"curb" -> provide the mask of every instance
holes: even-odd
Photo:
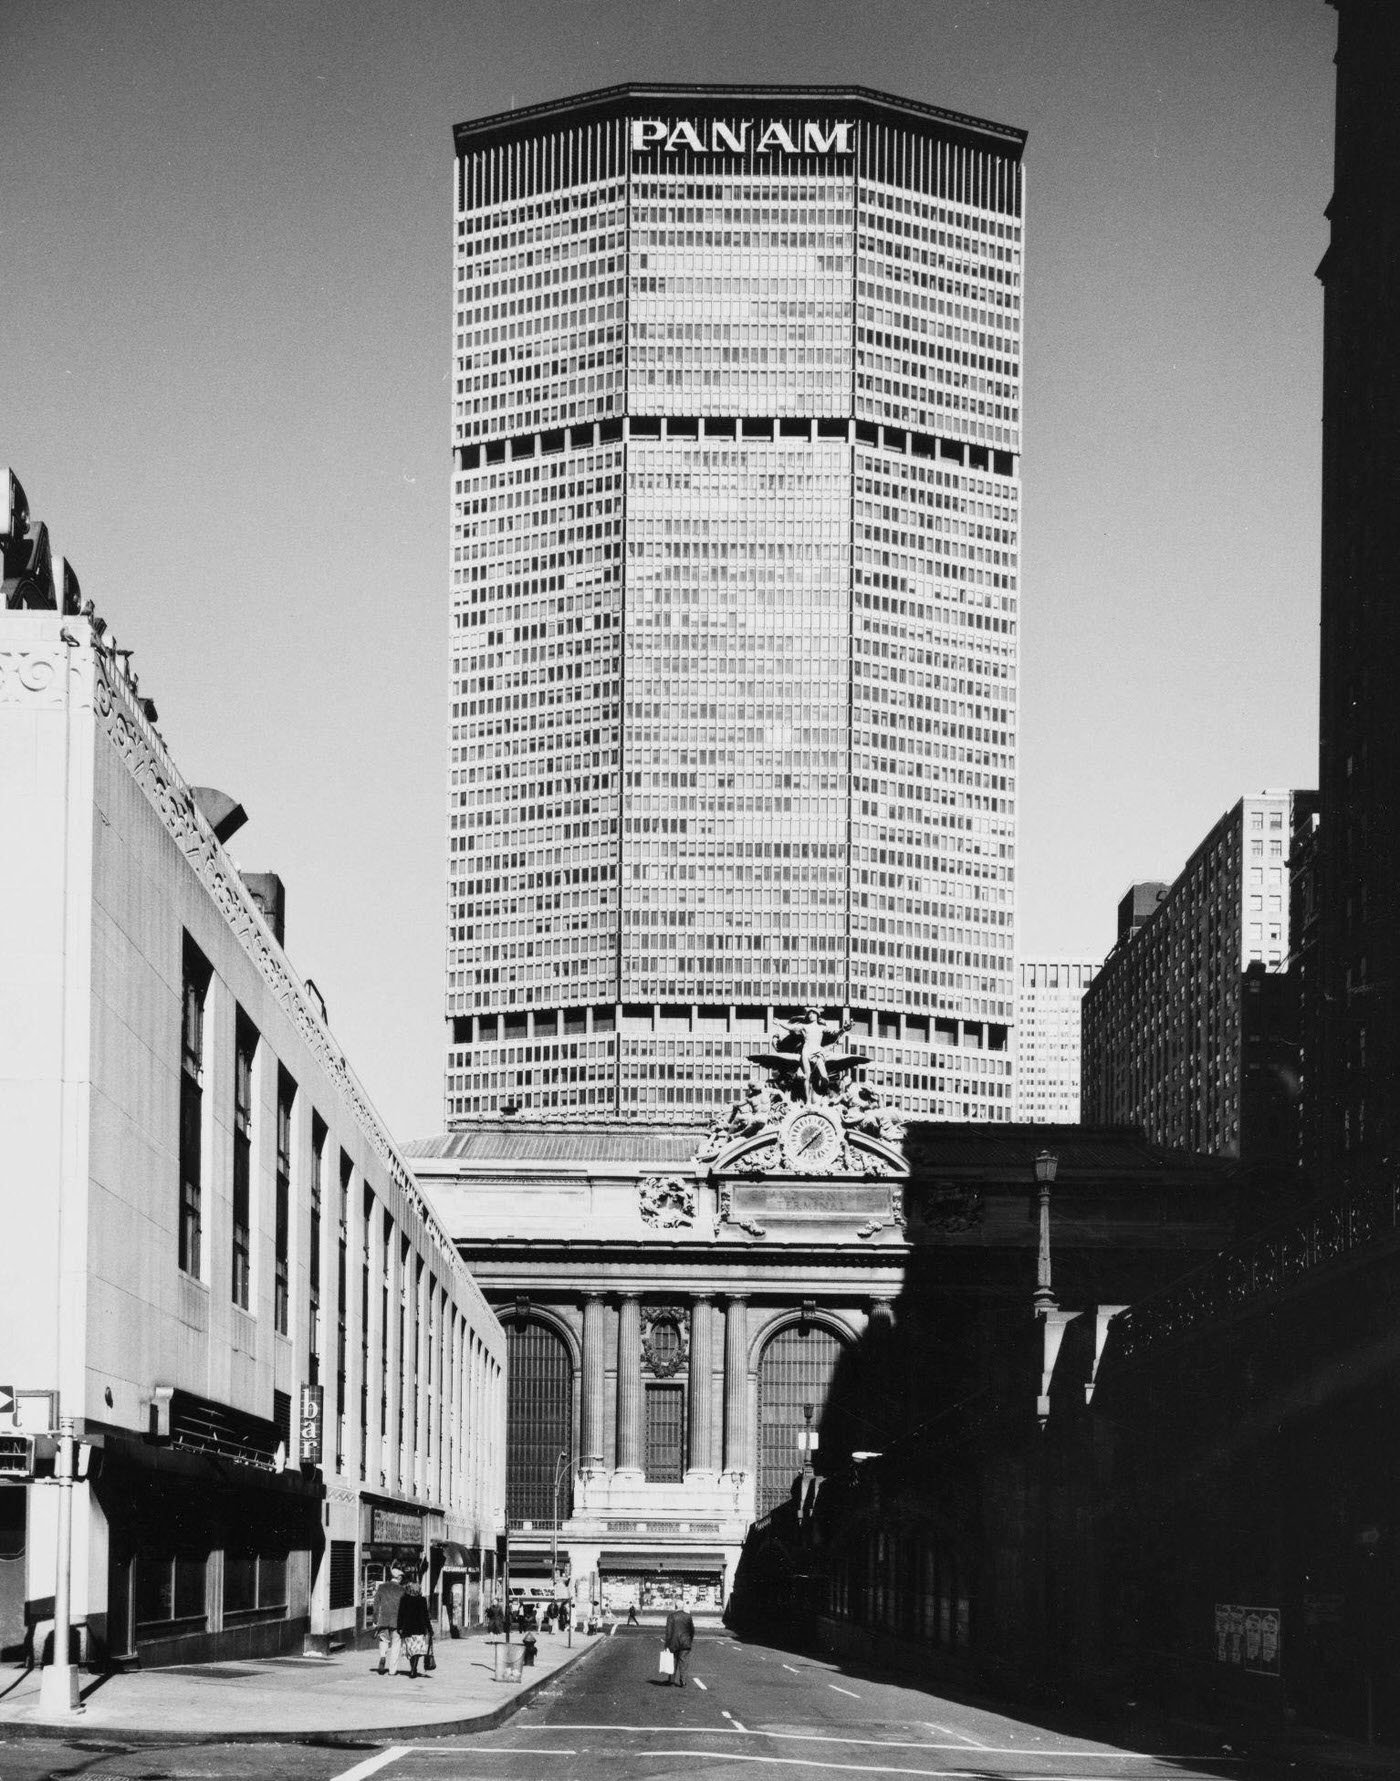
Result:
[[[560,1678],[593,1654],[603,1642],[601,1638],[488,1711],[458,1719],[332,1730],[176,1732],[99,1725],[78,1717],[71,1721],[0,1722],[0,1742],[43,1741],[99,1743],[138,1748],[163,1748],[232,1745],[288,1744],[338,1748],[384,1747],[409,1739],[417,1742],[494,1730],[511,1718],[549,1684]]]

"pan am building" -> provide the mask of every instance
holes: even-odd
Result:
[[[627,86],[462,124],[456,129],[445,1122],[453,1129],[514,1112],[529,1120],[693,1120],[736,1099],[775,1011],[844,1008],[891,1097],[916,1118],[1010,1119],[1017,783],[1023,235],[1022,131],[860,89]]]

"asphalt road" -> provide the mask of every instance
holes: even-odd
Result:
[[[683,1691],[670,1687],[657,1675],[658,1634],[650,1628],[616,1635],[496,1732],[406,1745],[353,1749],[240,1745],[138,1750],[100,1742],[0,1745],[0,1781],[79,1777],[86,1781],[172,1781],[276,1777],[278,1781],[561,1781],[756,1781],[832,1781],[832,1777],[947,1777],[962,1781],[1186,1781],[1213,1775],[1231,1781],[1303,1780],[1303,1766],[1258,1764],[1202,1747],[1138,1750],[1047,1726],[1015,1713],[958,1702],[920,1687],[877,1679],[833,1663],[719,1634],[700,1637]]]

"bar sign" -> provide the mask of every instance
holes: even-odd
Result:
[[[300,1414],[300,1460],[307,1464],[320,1464],[322,1457],[323,1402],[324,1390],[320,1385],[305,1384],[301,1389]]]

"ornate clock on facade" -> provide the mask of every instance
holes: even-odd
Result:
[[[782,1129],[783,1144],[789,1166],[800,1173],[816,1173],[830,1167],[835,1161],[841,1146],[841,1132],[835,1121],[823,1111],[808,1107],[797,1110],[787,1118]]]

